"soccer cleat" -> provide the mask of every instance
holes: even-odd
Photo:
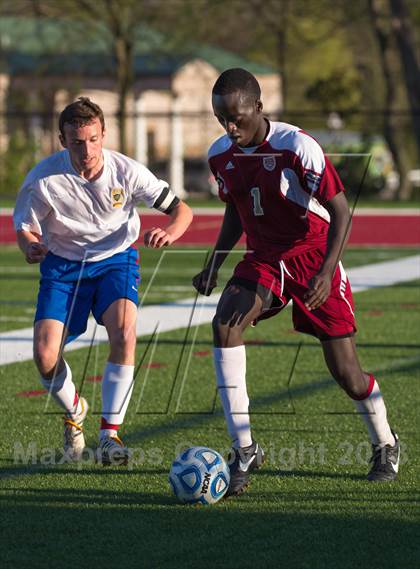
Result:
[[[114,465],[126,465],[131,457],[131,450],[124,446],[123,441],[116,435],[114,436],[106,436],[101,438],[97,452],[97,460],[105,466]]]
[[[230,480],[229,486],[224,498],[232,496],[237,496],[246,490],[249,484],[249,477],[251,472],[256,469],[260,468],[264,461],[264,453],[259,444],[254,441],[249,447],[232,448],[229,456]]]
[[[75,415],[66,414],[64,417],[64,453],[67,458],[77,461],[81,458],[85,447],[85,440],[83,432],[83,423],[86,417],[88,409],[88,402],[81,396],[79,400],[81,407],[81,412]]]
[[[369,472],[367,478],[369,481],[380,482],[392,481],[396,479],[398,471],[400,458],[400,444],[398,436],[395,432],[391,431],[395,439],[395,445],[386,445],[382,448],[372,445],[372,456],[370,460],[372,464],[371,470]]]

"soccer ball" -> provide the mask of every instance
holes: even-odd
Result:
[[[223,457],[216,451],[207,447],[197,446],[188,449],[182,452],[175,460],[172,464],[169,476],[169,482],[177,498],[182,502],[192,504],[199,503],[207,505],[215,503],[221,499],[228,489],[230,478],[229,469]]]

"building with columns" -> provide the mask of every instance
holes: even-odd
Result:
[[[38,158],[59,149],[57,117],[64,106],[79,96],[88,96],[104,110],[106,123],[106,146],[118,150],[118,98],[115,86],[115,71],[109,50],[91,40],[87,43],[72,41],[68,23],[61,21],[20,18],[3,18],[0,24],[0,153],[6,150],[11,136],[21,129],[36,142]],[[231,67],[244,67],[255,74],[263,90],[265,112],[277,116],[282,110],[280,76],[270,68],[246,61],[231,53],[215,48],[202,46],[185,54],[144,53],[144,48],[136,50],[134,62],[135,81],[128,103],[127,147],[129,154],[143,163],[152,165],[165,163],[172,187],[181,195],[183,188],[184,160],[205,160],[207,150],[212,141],[223,132],[212,114],[211,101],[211,89],[221,70]],[[66,42],[61,39],[70,33]]]

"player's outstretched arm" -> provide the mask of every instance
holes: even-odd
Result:
[[[193,218],[192,210],[188,205],[181,201],[168,214],[171,219],[170,223],[166,228],[154,227],[145,233],[144,238],[144,243],[146,247],[156,248],[160,248],[171,244],[182,236],[190,225]]]
[[[323,264],[319,272],[310,280],[308,290],[305,295],[305,306],[310,310],[314,310],[323,304],[327,299],[331,290],[331,283],[335,270],[345,248],[350,234],[351,222],[351,218],[348,203],[343,192],[340,192],[324,205],[330,214],[330,225],[327,240],[327,249]]]
[[[227,203],[221,229],[215,246],[206,266],[202,271],[193,278],[192,283],[198,292],[204,295],[209,296],[214,288],[217,284],[217,274],[224,261],[230,252],[239,240],[243,232],[243,230],[239,215],[235,207],[232,203]]]
[[[17,233],[17,240],[19,247],[23,253],[27,262],[31,264],[38,263],[42,262],[48,252],[48,249],[44,243],[42,243],[40,235],[27,231],[23,230],[19,230]]]

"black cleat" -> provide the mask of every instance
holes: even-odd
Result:
[[[232,496],[237,496],[246,490],[249,484],[249,476],[252,471],[261,467],[261,466],[264,461],[264,452],[257,442],[253,442],[249,447],[232,448],[230,452],[228,462],[230,470],[230,483],[225,498]]]
[[[392,481],[396,479],[398,471],[400,458],[400,443],[397,434],[391,431],[395,439],[395,446],[387,445],[381,448],[372,445],[372,456],[370,460],[372,464],[371,470],[369,472],[367,478],[369,481],[380,482]]]

